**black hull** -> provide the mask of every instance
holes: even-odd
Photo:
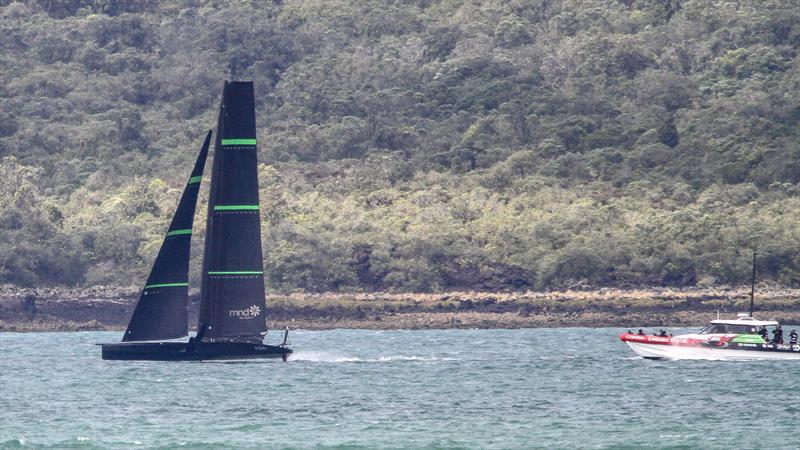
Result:
[[[100,344],[102,348],[102,360],[136,360],[159,361],[197,361],[242,360],[280,358],[285,361],[292,350],[285,347],[260,344],[225,342],[196,343],[180,342],[129,342],[123,343]]]

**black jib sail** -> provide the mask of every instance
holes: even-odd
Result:
[[[261,333],[266,331],[264,282],[260,230],[254,91],[252,82],[225,82],[218,122],[209,199],[198,336],[203,341],[262,341]]]
[[[170,339],[182,337],[188,334],[188,319],[187,315],[188,295],[188,272],[193,219],[200,185],[212,133],[209,130],[162,245],[124,336],[123,341],[140,341]]]

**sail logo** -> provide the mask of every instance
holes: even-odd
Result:
[[[252,306],[239,310],[229,310],[229,317],[235,317],[241,319],[251,319],[256,317],[261,314],[261,308],[257,305],[252,305]]]

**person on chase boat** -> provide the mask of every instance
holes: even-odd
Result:
[[[782,330],[779,326],[772,332],[773,334],[773,339],[772,343],[777,344],[783,344],[783,337]]]

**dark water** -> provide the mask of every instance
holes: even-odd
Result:
[[[361,330],[294,331],[290,339],[298,351],[293,361],[257,363],[162,363],[101,361],[97,342],[119,340],[120,333],[94,332],[70,333],[0,334],[0,448],[199,448],[218,447],[251,448],[533,448],[800,448],[800,364],[794,362],[650,361],[639,359],[616,337],[621,329],[535,329],[529,330],[365,331]]]

